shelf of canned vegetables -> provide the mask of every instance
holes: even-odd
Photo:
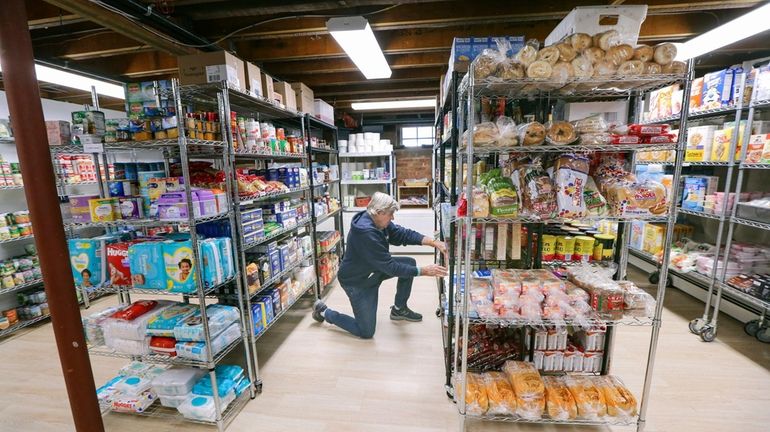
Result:
[[[689,95],[688,65],[673,61],[677,49],[670,44],[634,48],[618,41],[613,32],[592,37],[581,33],[542,49],[532,40],[510,58],[498,52],[485,52],[475,59],[466,75],[450,74],[449,90],[439,111],[437,141],[434,147],[436,190],[436,217],[442,239],[448,242],[450,276],[439,281],[440,310],[443,321],[447,394],[455,400],[464,425],[469,419],[534,423],[601,424],[644,425],[665,286],[662,282],[655,297],[625,279],[629,222],[640,220],[661,222],[673,229],[673,198],[677,193],[682,157],[677,131],[686,126],[686,117],[677,124],[642,124],[640,118],[612,124],[597,116],[567,121],[550,109],[558,103],[626,99],[641,103],[649,93],[679,83]],[[646,360],[643,389],[633,392],[611,370],[612,347],[618,326],[649,327],[651,354]],[[665,182],[642,179],[634,176],[634,155],[640,152],[672,152],[675,174]]]
[[[179,87],[175,80],[160,91],[161,108],[149,108],[105,137],[102,112],[92,111],[72,113],[79,132],[71,138],[51,145],[61,195],[67,199],[63,207],[73,273],[79,295],[87,302],[100,295],[118,293],[119,305],[88,314],[83,320],[90,355],[127,359],[128,363],[96,390],[104,411],[183,420],[214,425],[223,430],[249,400],[261,390],[255,342],[307,292],[317,297],[321,288],[334,280],[344,243],[323,249],[321,239],[341,237],[338,171],[335,158],[336,128],[300,113],[288,111],[220,84]],[[10,279],[2,294],[41,284],[33,248],[29,255],[9,260]],[[44,293],[24,293],[25,310],[42,303],[39,314],[21,317],[24,327],[47,317]],[[106,141],[101,154],[87,154],[82,143],[92,134]],[[335,231],[317,233],[316,221],[333,219]],[[4,219],[8,223],[25,223],[26,212],[19,211]],[[93,193],[81,193],[87,185]]]

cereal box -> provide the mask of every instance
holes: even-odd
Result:
[[[665,230],[666,226],[663,224],[646,223],[644,229],[643,250],[654,255],[662,252],[664,246]]]
[[[706,161],[711,160],[711,153],[714,136],[717,126],[711,125],[707,126],[699,126],[688,128],[687,139],[687,144],[685,158],[685,162]]]
[[[767,164],[765,163],[770,163],[770,134],[765,134],[763,135],[759,135],[760,138],[756,138],[752,137],[752,141],[756,139],[757,143],[761,138],[763,141],[763,148],[761,156],[760,163]]]
[[[764,155],[766,146],[767,146],[768,158],[770,158],[770,134],[758,134],[750,136],[745,159],[744,160],[745,163],[768,163],[763,161],[763,155]]]
[[[728,104],[732,94],[732,83],[733,73],[727,70],[724,70],[716,72],[705,74],[701,96],[701,105],[702,109],[716,109]]]
[[[703,76],[693,80],[691,85],[690,96],[690,102],[689,111],[697,111],[701,109],[701,98],[704,80]]]

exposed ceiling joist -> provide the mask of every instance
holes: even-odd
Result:
[[[229,1],[226,8],[216,2],[204,2],[212,4],[201,5],[191,10],[188,15],[192,18],[197,20],[204,19],[227,18],[242,16],[264,16],[288,14],[293,15],[304,13],[318,14],[320,12],[339,14],[341,9],[364,8],[369,12],[386,7],[393,6],[394,2],[386,0],[355,0],[333,1],[305,1],[283,0],[264,0],[257,2],[249,0],[241,0],[237,1]],[[412,4],[437,2],[435,0],[400,0],[398,4]],[[186,0],[178,0],[177,4],[185,5]]]
[[[427,81],[418,85],[407,83],[390,83],[386,82],[380,83],[368,83],[356,84],[343,87],[337,86],[316,86],[314,89],[314,95],[319,97],[337,95],[370,95],[392,93],[403,93],[409,91],[420,91],[433,92],[434,95],[438,93],[439,78],[432,83]]]
[[[305,63],[300,63],[295,61],[275,62],[268,63],[266,66],[270,72],[279,76],[286,75],[309,75],[359,71],[350,58],[340,58],[320,59]],[[446,66],[448,61],[449,52],[429,52],[427,53],[416,53],[396,55],[387,55],[386,59],[392,70],[428,67]]]
[[[390,78],[382,80],[368,80],[359,72],[344,72],[331,74],[309,75],[302,75],[296,76],[288,75],[280,77],[291,81],[301,81],[312,88],[323,86],[346,86],[350,84],[362,83],[375,84],[385,82],[391,83],[396,82],[416,82],[429,80],[434,81],[438,80],[443,73],[443,67],[429,67],[427,68],[394,70]]]

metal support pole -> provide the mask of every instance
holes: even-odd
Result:
[[[3,10],[0,14],[0,61],[11,118],[16,120],[14,130],[18,155],[25,174],[25,192],[35,233],[35,240],[49,304],[54,333],[74,424],[78,432],[105,431],[97,399],[93,375],[82,326],[80,311],[72,278],[61,276],[70,274],[69,257],[60,209],[54,172],[45,129],[43,113],[34,66],[34,61],[24,0],[9,0],[2,3]]]

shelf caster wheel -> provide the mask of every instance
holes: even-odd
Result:
[[[701,331],[700,335],[701,339],[705,342],[711,342],[715,340],[716,335],[716,331],[714,328],[710,327],[704,327]]]
[[[744,326],[744,330],[749,336],[756,337],[760,329],[760,327],[759,320],[754,320],[747,322]]]
[[[760,328],[756,334],[756,339],[764,343],[770,343],[770,328],[766,327],[762,328]]]
[[[698,318],[699,319],[694,319],[690,322],[688,326],[690,331],[694,334],[699,334],[703,329],[705,324],[702,319]]]
[[[651,273],[648,278],[649,283],[654,284],[652,285],[657,285],[659,282],[660,277],[660,273],[657,271],[652,273]]]
[[[442,310],[440,307],[436,309],[435,313],[436,317],[439,317],[439,319],[442,315]]]
[[[263,384],[260,382],[255,385],[255,390],[257,394],[261,394],[263,390]]]

